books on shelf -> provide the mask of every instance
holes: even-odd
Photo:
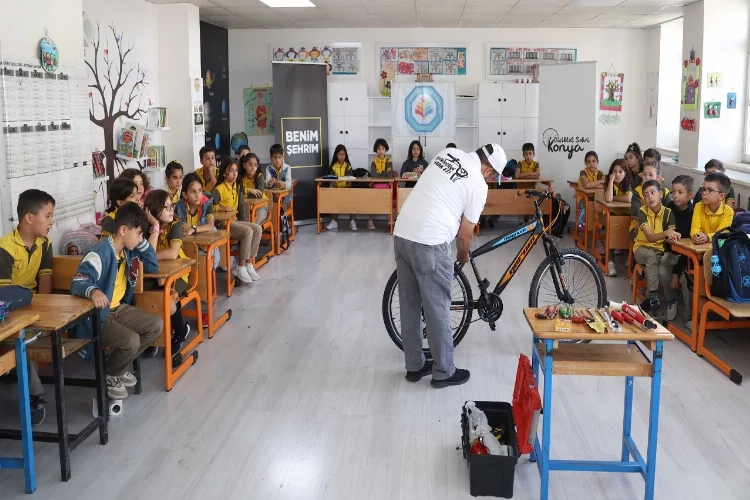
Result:
[[[96,178],[104,177],[106,175],[105,162],[105,153],[100,151],[92,151],[92,161],[94,176]]]
[[[154,145],[147,148],[147,155],[148,157],[145,165],[145,169],[151,169],[155,170],[160,169],[164,169],[166,166],[166,162],[165,149],[163,145]]]
[[[162,107],[153,107],[149,109],[147,116],[147,123],[146,128],[150,129],[167,128],[167,122],[166,117],[167,109]]]
[[[121,131],[118,142],[117,154],[129,158],[139,158],[145,156],[146,152],[151,140],[150,134],[143,125],[129,122]]]

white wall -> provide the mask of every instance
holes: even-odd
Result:
[[[35,0],[13,1],[4,0],[0,6],[0,53],[10,56],[26,58],[39,58],[39,42],[47,29],[50,38],[57,44],[62,64],[83,64],[83,39],[81,33],[81,20],[82,0]],[[61,235],[76,228],[82,223],[92,221],[92,215],[68,219],[55,225],[49,234],[56,249]],[[10,214],[4,215],[0,207],[0,220],[5,221]]]
[[[242,90],[252,85],[266,85],[271,79],[271,66],[268,46],[273,43],[290,44],[314,41],[337,42],[357,42],[362,44],[362,70],[359,78],[367,82],[370,95],[378,95],[378,46],[390,44],[448,43],[464,44],[468,47],[467,76],[456,78],[457,93],[476,94],[476,84],[485,79],[485,43],[494,42],[510,46],[532,43],[553,46],[576,46],[579,50],[578,61],[597,61],[597,72],[607,71],[611,65],[624,74],[626,83],[621,124],[617,126],[606,126],[597,122],[596,146],[603,164],[613,161],[618,150],[624,150],[628,143],[637,141],[645,147],[654,146],[649,141],[649,135],[643,128],[646,72],[646,56],[648,35],[647,30],[573,29],[351,29],[229,30],[230,122],[232,134],[243,130],[243,109]],[[267,149],[273,138],[251,139],[251,147],[259,152],[262,158],[267,155]]]
[[[704,9],[704,2],[697,2],[684,7],[683,28],[682,60],[688,60],[691,49],[695,49],[697,57],[701,58],[701,62],[705,62],[703,51]],[[697,110],[681,110],[682,113],[695,120],[698,125],[697,131],[688,131],[681,128],[679,132],[679,160],[681,164],[695,167],[699,165],[698,157],[700,122],[702,114],[703,88],[699,94]],[[700,75],[703,80],[704,70],[703,68]]]
[[[680,122],[680,102],[682,71],[682,60],[683,18],[663,24],[659,27],[660,32],[658,70],[659,74],[658,110],[657,134],[655,143],[659,148],[674,149],[679,148]]]
[[[646,74],[659,73],[660,67],[662,30],[662,26],[655,26],[647,30],[646,70]],[[651,125],[645,117],[644,119],[644,131],[647,135],[647,144],[657,144],[657,135],[658,137],[657,125]],[[660,107],[661,103],[659,100],[658,104]],[[657,124],[658,122],[658,113],[657,115]],[[661,110],[658,108],[657,113]]]

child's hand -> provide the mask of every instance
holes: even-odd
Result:
[[[160,224],[158,220],[153,216],[149,210],[146,210],[145,212],[150,225],[153,226],[160,226]]]
[[[235,210],[230,206],[228,206],[223,208],[223,211],[228,212],[232,212]]]
[[[251,195],[257,198],[259,198],[262,196],[262,192],[260,190],[256,189],[251,189],[247,192]]]
[[[698,234],[694,235],[692,239],[695,244],[703,244],[708,242],[708,236],[703,233],[696,233]]]
[[[91,294],[91,299],[93,302],[95,307],[101,309],[105,308],[105,307],[109,306],[110,302],[106,295],[100,290],[96,290]]]
[[[274,186],[277,182],[278,181],[274,178],[272,178],[267,181],[267,186]]]
[[[667,240],[673,241],[677,241],[681,238],[681,234],[676,231],[671,229],[667,229],[665,232],[665,236]]]
[[[414,171],[415,173],[420,174],[424,171],[424,168],[421,166],[419,166],[414,169]]]
[[[669,287],[672,289],[676,290],[680,289],[680,287],[679,276],[675,274],[672,274],[671,279],[669,283]]]
[[[182,229],[182,233],[183,237],[186,236],[190,235],[190,231],[192,228],[184,224],[183,223]]]

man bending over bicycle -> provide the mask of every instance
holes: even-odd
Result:
[[[464,384],[471,376],[468,370],[456,368],[453,361],[453,341],[450,324],[451,288],[454,270],[451,242],[456,237],[458,251],[457,260],[463,263],[468,262],[473,233],[486,201],[488,189],[486,182],[499,174],[506,164],[506,154],[498,144],[487,144],[474,152],[468,153],[450,147],[437,154],[423,174],[400,211],[394,229],[394,249],[397,269],[402,337],[408,381],[416,382],[426,375],[432,373],[431,385],[436,388]],[[434,361],[426,360],[422,348],[421,314],[423,310],[429,345]]]

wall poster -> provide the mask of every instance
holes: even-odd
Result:
[[[243,90],[244,114],[245,116],[244,129],[247,136],[275,135],[273,108],[273,95],[271,87],[262,87],[260,88],[247,88]]]
[[[274,44],[269,45],[271,62],[295,62],[326,63],[331,65],[331,75],[357,75],[360,70],[360,44],[328,43],[307,43],[305,44],[286,45]]]
[[[494,47],[488,45],[486,73],[487,78],[498,76],[531,76],[535,66],[547,64],[577,62],[577,49],[571,48],[540,48],[518,47]]]

